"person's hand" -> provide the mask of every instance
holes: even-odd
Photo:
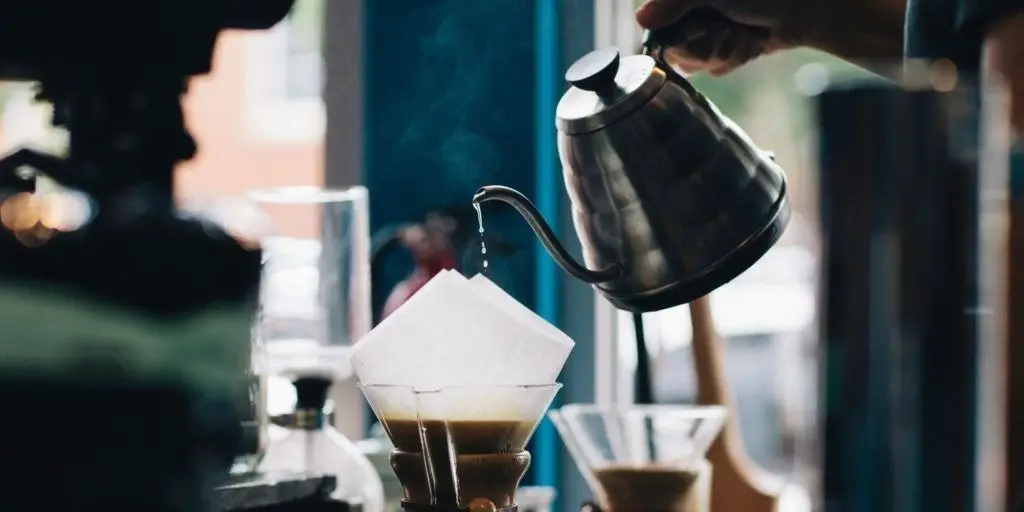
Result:
[[[646,0],[636,12],[637,21],[641,26],[658,34],[658,41],[668,40],[669,53],[666,57],[672,65],[685,73],[707,71],[714,75],[724,74],[762,55],[800,46],[809,46],[849,60],[899,59],[902,49],[904,0]]]
[[[637,21],[643,27],[659,33],[658,40],[670,40],[671,63],[685,73],[707,71],[714,75],[724,74],[762,55],[806,44],[806,18],[813,15],[799,4],[814,4],[819,2],[804,0],[647,0],[636,12]]]

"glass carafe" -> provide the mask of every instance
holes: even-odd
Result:
[[[573,404],[549,413],[563,441],[595,496],[598,506],[605,512],[710,512],[711,465],[705,461],[705,454],[724,426],[726,410],[723,406],[685,406],[661,405],[609,407]]]
[[[297,400],[291,423],[287,429],[274,436],[269,445],[260,467],[262,471],[270,473],[282,472],[311,475],[320,474],[331,474],[337,476],[337,486],[331,497],[353,505],[359,505],[364,512],[382,512],[384,508],[384,494],[381,481],[370,461],[353,444],[326,421],[325,407],[332,380],[322,377],[299,377],[294,380]]]
[[[433,390],[417,390],[410,386],[366,385],[362,389],[394,446],[390,456],[391,465],[403,488],[402,507],[407,510],[439,509],[444,510],[462,509],[507,511],[516,508],[516,490],[532,459],[525,447],[561,385],[552,384],[528,386],[454,386]]]

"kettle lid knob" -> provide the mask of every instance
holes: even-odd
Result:
[[[607,90],[615,85],[615,80],[620,64],[620,54],[617,48],[606,48],[594,50],[583,56],[570,66],[565,75],[566,81],[577,88],[597,93]]]

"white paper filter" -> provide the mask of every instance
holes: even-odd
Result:
[[[484,297],[494,305],[501,308],[516,319],[537,330],[540,335],[549,337],[562,343],[567,349],[566,355],[574,346],[573,340],[556,327],[548,322],[515,299],[496,284],[482,274],[478,274],[469,280]]]
[[[418,390],[431,390],[454,386],[538,385],[554,383],[574,344],[569,337],[521,304],[484,276],[475,276],[472,281],[455,271],[443,271],[433,278],[400,308],[390,315],[353,347],[351,361],[354,373],[363,385],[396,385],[411,386]]]

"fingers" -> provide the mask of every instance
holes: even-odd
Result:
[[[766,47],[766,39],[738,25],[722,25],[688,30],[685,36],[677,38],[671,46],[663,50],[662,56],[672,67],[686,74],[691,74],[706,71],[715,76],[726,74],[765,53]]]
[[[702,0],[647,0],[636,10],[636,18],[638,23],[644,28],[653,30],[665,27],[674,23],[680,19],[687,13],[695,8],[705,4]]]
[[[686,74],[707,71],[714,75],[725,74],[766,52],[769,44],[770,31],[764,27],[740,24],[708,7],[710,0],[647,0],[637,12],[637,20],[648,29],[657,29],[657,44],[663,57],[675,69]]]

